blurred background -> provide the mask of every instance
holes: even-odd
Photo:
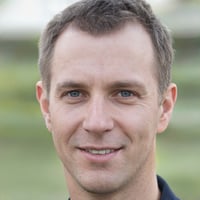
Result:
[[[45,128],[35,96],[35,84],[39,77],[37,62],[38,53],[37,49],[39,36],[42,29],[49,19],[56,13],[73,1],[62,0],[58,1],[54,0],[0,0],[0,200],[32,200],[36,199],[41,200],[67,199],[66,188],[61,164],[55,153],[50,135]],[[173,81],[177,83],[179,90],[179,94],[178,99],[171,123],[168,129],[165,133],[158,135],[157,164],[157,168],[158,174],[162,175],[169,183],[177,195],[183,200],[200,200],[200,102],[200,0],[148,0],[159,17],[162,22],[168,26],[172,33],[174,40],[174,47],[176,51],[176,56],[173,68]]]

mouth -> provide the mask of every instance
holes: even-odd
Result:
[[[107,162],[111,160],[119,154],[123,148],[122,147],[118,148],[105,147],[103,148],[89,147],[85,147],[83,148],[79,148],[80,151],[82,156],[86,159],[92,162],[98,163],[102,163]]]
[[[116,149],[99,149],[101,150],[95,149],[85,149],[83,150],[91,154],[96,155],[105,155],[110,154],[118,150]]]

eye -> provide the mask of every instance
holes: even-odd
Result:
[[[86,100],[87,98],[87,94],[83,92],[85,91],[75,90],[67,90],[69,91],[64,91],[61,95],[61,99],[66,103],[70,104],[74,104],[82,102]]]
[[[121,91],[117,94],[121,97],[128,97],[136,95],[131,91],[127,90],[123,90]]]
[[[65,91],[61,94],[61,98],[69,99],[73,99],[73,100],[83,97],[83,95],[81,91],[77,90],[68,90],[70,91]]]
[[[67,96],[72,97],[80,97],[81,96],[81,92],[77,90],[75,90],[67,92]]]

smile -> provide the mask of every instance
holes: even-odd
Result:
[[[91,163],[104,163],[108,162],[112,160],[117,156],[119,156],[120,153],[123,149],[123,147],[116,148],[114,147],[98,147],[86,146],[88,147],[84,147],[78,148],[80,152],[81,157],[85,159]]]
[[[112,153],[116,150],[113,149],[104,149],[100,150],[92,149],[86,149],[85,151],[94,155],[104,155]]]

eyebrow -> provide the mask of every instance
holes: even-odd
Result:
[[[86,83],[71,81],[65,81],[61,83],[58,83],[56,87],[56,91],[58,92],[64,89],[69,88],[73,89],[78,88],[85,88],[89,86],[85,84]]]
[[[146,92],[146,88],[144,84],[140,81],[134,80],[123,80],[121,81],[115,81],[108,84],[105,88],[111,89],[115,89],[119,88],[120,89],[127,88],[131,88],[138,89],[144,92]],[[65,81],[61,83],[58,83],[56,87],[56,93],[58,93],[63,90],[67,88],[74,89],[85,89],[90,87],[90,85],[80,81],[76,82],[77,81],[68,80],[70,81]]]
[[[138,88],[145,88],[144,84],[142,82],[136,81],[134,81],[130,80],[132,81],[126,80],[128,81],[114,81],[113,83],[109,84],[109,87],[112,88],[133,88],[131,87]]]

